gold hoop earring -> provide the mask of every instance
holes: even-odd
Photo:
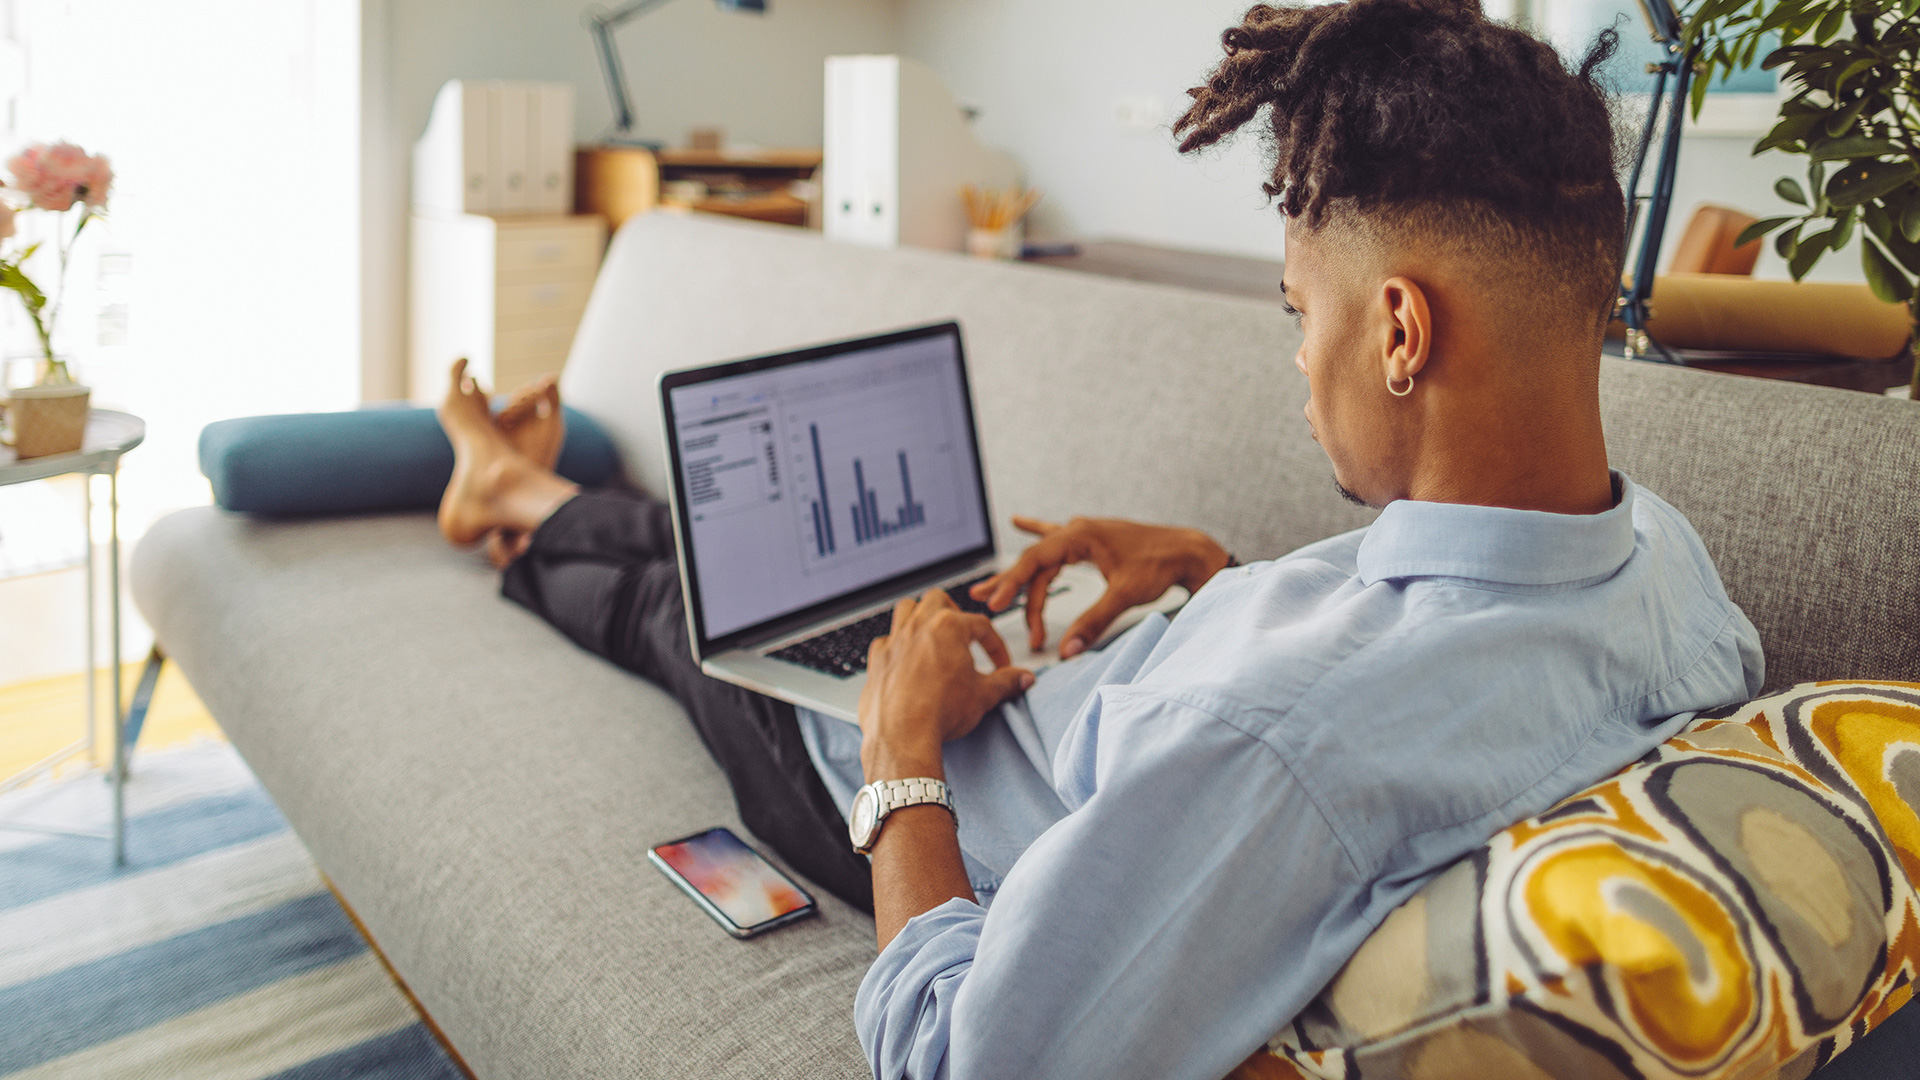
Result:
[[[1390,393],[1396,397],[1405,397],[1411,394],[1414,384],[1414,377],[1410,374],[1407,378],[1406,388],[1403,390],[1398,390],[1394,389],[1394,380],[1390,377],[1387,382],[1387,387]]]

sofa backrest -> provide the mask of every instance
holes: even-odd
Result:
[[[562,384],[569,402],[602,422],[620,445],[635,483],[655,493],[665,488],[656,380],[660,372],[953,318],[962,324],[1001,543],[1018,549],[1006,516],[1116,515],[1202,527],[1245,559],[1274,556],[1372,519],[1335,493],[1328,462],[1301,419],[1308,387],[1292,363],[1300,331],[1276,304],[914,249],[879,250],[834,243],[798,229],[654,213],[630,221],[615,238],[577,335]],[[1822,678],[1920,677],[1920,406],[1860,394],[1610,360],[1604,367],[1602,394],[1613,462],[1688,514],[1717,560],[1729,591],[1763,633],[1771,687]]]

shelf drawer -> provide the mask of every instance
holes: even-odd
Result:
[[[592,281],[598,269],[604,244],[604,231],[597,218],[588,224],[532,227],[500,228],[497,235],[496,262],[496,280],[500,285]]]
[[[577,326],[570,325],[499,330],[495,339],[495,369],[517,367],[525,358],[557,356],[563,362],[571,344]],[[552,370],[558,370],[558,364]]]
[[[543,375],[559,373],[563,369],[567,354],[562,353],[531,354],[512,359],[496,359],[492,379],[492,385],[496,393],[509,393]]]
[[[583,313],[592,288],[592,281],[550,281],[519,284],[496,284],[495,313],[499,328],[537,325],[523,320],[530,318],[543,320],[546,324],[576,323]]]

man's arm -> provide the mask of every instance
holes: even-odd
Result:
[[[1087,802],[1042,835],[1009,872],[989,913],[954,898],[905,924],[863,979],[855,1007],[856,1028],[878,1078],[1043,1076],[1065,1080],[1123,1075],[1211,1080],[1227,1073],[1311,1000],[1365,937],[1366,880],[1273,745],[1258,745],[1270,719],[1240,713],[1229,720],[1149,693],[1107,691],[1096,702],[1102,748],[1098,789]]]
[[[962,613],[943,590],[933,589],[920,599],[902,599],[895,609],[890,634],[874,641],[869,652],[868,678],[859,704],[863,769],[867,783],[918,778],[945,779],[942,755],[943,744],[971,732],[988,710],[1032,686],[1032,672],[1009,666],[1008,648],[984,616]],[[910,919],[954,898],[974,900],[957,841],[956,819],[942,807],[921,804],[888,814],[872,852],[876,923],[880,948],[884,948]],[[980,643],[997,667],[984,675],[975,668],[970,646]]]

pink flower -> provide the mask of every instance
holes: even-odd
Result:
[[[77,201],[94,208],[105,206],[114,176],[105,155],[89,155],[77,145],[62,143],[33,145],[6,162],[17,187],[29,196],[34,206],[51,211],[66,211]]]
[[[0,200],[0,241],[15,235],[16,230],[13,210],[4,200]]]

